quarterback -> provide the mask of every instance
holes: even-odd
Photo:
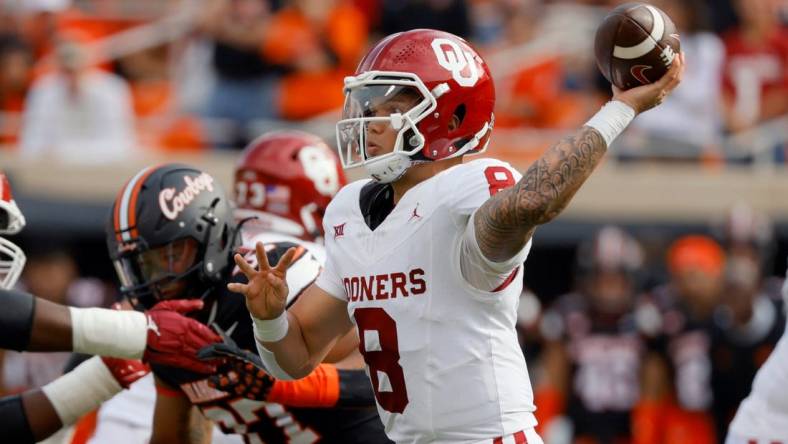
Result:
[[[269,372],[281,379],[299,379],[311,373],[331,348],[355,326],[380,415],[388,435],[395,442],[472,443],[542,443],[536,432],[532,388],[515,330],[517,302],[522,288],[523,265],[536,227],[556,218],[598,164],[611,141],[640,113],[658,105],[680,82],[684,57],[677,57],[666,75],[656,83],[622,91],[614,90],[614,98],[581,128],[552,147],[522,175],[506,163],[490,158],[463,163],[464,155],[485,151],[493,128],[494,87],[489,69],[477,52],[458,36],[435,30],[414,30],[389,36],[370,49],[353,76],[345,79],[346,104],[336,134],[344,167],[363,166],[372,178],[345,185],[330,204],[323,220],[326,239],[327,264],[318,278],[291,307],[286,307],[289,293],[286,277],[292,254],[285,254],[276,266],[269,265],[262,245],[257,244],[257,268],[238,255],[234,258],[249,283],[230,283],[227,288],[244,295],[253,319],[258,351]]]

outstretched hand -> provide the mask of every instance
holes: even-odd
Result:
[[[255,247],[258,269],[254,268],[242,255],[236,254],[233,259],[248,280],[248,284],[236,283],[231,283],[226,287],[231,291],[236,292],[245,296],[248,310],[255,318],[263,320],[274,319],[283,313],[285,309],[289,290],[286,281],[287,270],[293,261],[297,251],[296,247],[288,249],[275,266],[270,265],[262,243],[258,242]]]
[[[216,362],[205,362],[197,357],[197,352],[207,345],[222,342],[222,338],[197,320],[186,317],[186,314],[203,308],[203,301],[192,299],[163,300],[146,313],[148,323],[147,346],[142,358],[144,362],[180,368],[203,374],[208,374],[216,372]]]
[[[678,86],[681,81],[685,65],[684,53],[682,52],[674,58],[671,65],[667,72],[657,81],[651,84],[636,87],[626,90],[622,90],[613,85],[613,100],[618,100],[628,105],[635,110],[638,114],[657,106]]]

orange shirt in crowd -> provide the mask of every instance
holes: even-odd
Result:
[[[496,110],[496,126],[505,128],[525,126],[540,128],[567,128],[576,126],[583,119],[585,111],[581,100],[576,96],[563,90],[562,85],[564,77],[560,58],[547,58],[542,61],[528,67],[515,74],[509,81],[511,86],[505,90],[506,81],[503,84],[504,88],[499,94],[499,105]]]
[[[343,102],[343,80],[346,75],[352,74],[366,46],[368,34],[367,24],[364,15],[350,3],[340,2],[330,10],[323,22],[316,24],[295,7],[286,8],[276,13],[272,18],[266,33],[266,37],[261,49],[264,57],[272,63],[294,67],[296,69],[284,78],[281,85],[280,108],[283,117],[290,119],[303,119],[340,107]],[[336,57],[336,63],[331,62],[325,66],[309,66],[309,62],[318,58],[323,45],[327,46]]]

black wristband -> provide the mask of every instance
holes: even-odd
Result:
[[[4,308],[0,312],[0,348],[5,349],[10,349],[18,351],[24,351],[28,348],[32,331],[36,297],[28,293],[12,290],[6,290],[0,289],[0,302]]]
[[[0,398],[0,430],[2,430],[2,438],[3,442],[23,444],[32,444],[36,442],[25,413],[23,403],[20,395],[16,395]]]
[[[340,387],[339,396],[336,407],[374,407],[376,403],[370,380],[364,370],[338,370]]]

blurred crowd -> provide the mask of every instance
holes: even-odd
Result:
[[[342,84],[370,43],[392,32],[420,27],[441,28],[470,39],[486,56],[496,77],[498,99],[496,122],[498,129],[567,130],[582,124],[611,93],[596,67],[589,37],[605,12],[621,1],[503,0],[177,0],[154,2],[71,0],[1,0],[0,6],[0,143],[23,156],[35,157],[50,153],[64,161],[98,163],[121,159],[141,149],[188,150],[239,148],[266,128],[326,122],[326,137],[331,138],[331,123],[343,103]],[[725,139],[776,120],[788,114],[788,35],[785,2],[778,0],[654,0],[677,24],[688,63],[684,82],[662,107],[640,117],[620,144],[621,158],[685,158],[713,161],[727,158]],[[784,159],[785,138],[767,141],[768,154],[778,160]],[[561,44],[560,37],[574,31],[583,33],[576,44]],[[517,141],[499,138],[500,143],[520,148]]]
[[[590,34],[581,37],[585,45],[554,44],[556,37],[577,28],[591,33],[605,12],[620,1],[502,0],[183,0],[160,1],[0,0],[0,148],[24,157],[97,164],[121,160],[143,149],[176,152],[239,148],[266,129],[328,122],[328,143],[343,99],[342,84],[370,44],[388,33],[419,27],[444,29],[470,39],[491,63],[497,86],[496,135],[492,142],[520,146],[521,139],[502,137],[502,130],[567,130],[582,124],[611,94],[595,65]],[[732,209],[723,224],[667,241],[607,226],[578,248],[572,293],[557,297],[526,292],[521,298],[519,328],[534,382],[541,432],[548,443],[718,443],[759,366],[765,361],[786,324],[779,279],[773,276],[775,238],[770,222],[743,206]],[[639,117],[619,143],[621,159],[685,159],[714,164],[729,159],[724,140],[774,125],[788,129],[788,9],[781,0],[653,0],[677,23],[688,66],[682,85],[661,107]],[[25,248],[28,258],[21,285],[40,297],[76,306],[108,306],[116,295],[110,283],[82,276],[67,241],[41,238]],[[69,355],[8,352],[0,356],[0,394],[43,385],[60,374]],[[776,161],[785,160],[787,142],[769,141],[766,153]]]
[[[775,243],[770,222],[743,204],[731,209],[725,220],[703,234],[688,233],[665,244],[647,236],[636,236],[619,227],[605,226],[577,249],[574,290],[549,302],[527,291],[522,295],[518,319],[522,345],[534,379],[536,412],[545,442],[587,444],[643,443],[700,444],[722,442],[740,402],[749,394],[755,373],[766,360],[782,334],[785,324],[785,302],[781,296],[782,277],[772,276]]]

